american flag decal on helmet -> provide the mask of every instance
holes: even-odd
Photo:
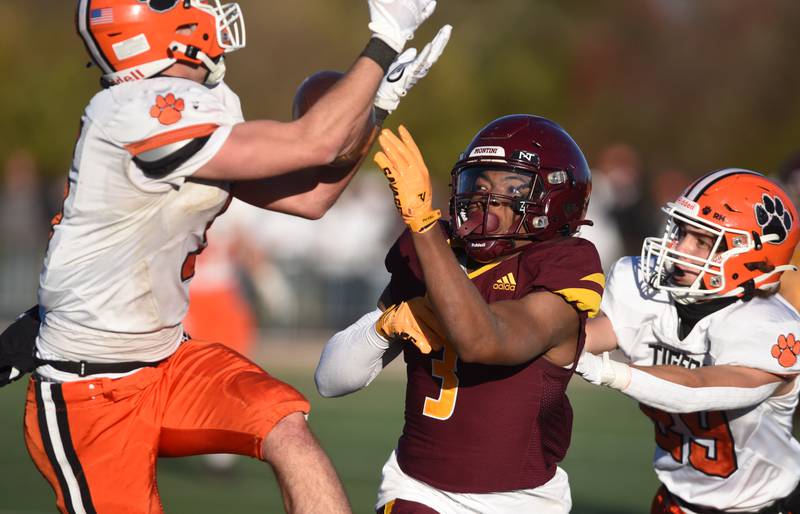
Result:
[[[105,8],[93,9],[90,14],[90,24],[94,26],[95,25],[99,25],[113,23],[113,9],[109,7]]]

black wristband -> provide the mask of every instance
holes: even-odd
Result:
[[[388,71],[389,67],[397,57],[398,53],[385,42],[379,38],[373,37],[370,40],[363,51],[360,55],[373,60],[383,69],[385,75]]]
[[[390,112],[384,109],[375,106],[375,117],[376,125],[381,126],[390,113]]]

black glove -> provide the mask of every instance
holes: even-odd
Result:
[[[8,327],[0,335],[0,387],[7,385],[37,368],[37,360],[35,356],[35,343],[39,331],[40,321],[38,313],[38,305],[33,307],[21,315]]]

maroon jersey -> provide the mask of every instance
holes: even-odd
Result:
[[[539,357],[521,365],[505,366],[462,363],[450,346],[426,355],[410,344],[404,347],[407,376],[404,430],[397,447],[398,463],[405,473],[438,489],[463,493],[483,493],[535,488],[551,480],[569,445],[572,425],[572,409],[564,391],[575,368],[565,369]],[[586,317],[598,313],[604,281],[597,251],[590,242],[576,237],[528,244],[522,252],[504,261],[486,265],[470,273],[469,277],[488,303],[521,298],[532,292],[547,290],[563,297],[579,311],[580,324],[578,352],[583,348]],[[386,257],[386,266],[392,277],[388,292],[392,303],[424,294],[426,290],[411,238],[406,231],[399,239]]]

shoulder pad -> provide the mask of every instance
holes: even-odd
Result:
[[[222,91],[216,92],[191,81],[166,77],[162,77],[113,87],[108,90],[113,99],[111,113],[101,123],[102,129],[112,141],[127,149],[133,157],[143,156],[152,161],[171,153],[193,139],[207,137],[221,126],[230,126],[237,122],[234,109],[228,109],[222,99]]]
[[[715,364],[720,365],[724,364],[745,366],[777,374],[789,374],[800,373],[800,317],[797,312],[776,295],[765,298],[755,298],[748,302],[742,302],[728,311],[727,315],[714,322],[709,328],[710,351],[715,357]]]
[[[529,286],[531,290],[545,289],[561,296],[580,311],[587,312],[590,317],[594,317],[599,311],[605,280],[597,251],[592,242],[579,238],[568,238],[558,240],[532,244],[520,254],[520,262],[532,279]]]

